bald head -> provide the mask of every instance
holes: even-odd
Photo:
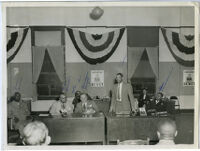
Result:
[[[157,132],[159,139],[172,140],[174,140],[175,136],[176,138],[177,132],[176,125],[175,121],[174,121],[171,119],[165,119],[161,120],[158,124],[158,130]]]

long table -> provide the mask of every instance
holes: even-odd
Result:
[[[49,133],[52,139],[51,141],[53,144],[60,143],[64,143],[87,142],[102,142],[102,144],[109,144],[113,142],[128,140],[141,139],[145,140],[148,138],[152,141],[158,141],[157,132],[156,134],[157,129],[157,125],[160,120],[164,118],[169,118],[167,117],[162,117],[144,116],[146,117],[136,116],[133,117],[129,116],[117,116],[98,114],[91,117],[84,117],[78,114],[73,114],[72,116],[66,117],[37,117],[36,119],[44,122],[47,126],[49,130]],[[194,114],[178,114],[172,117],[176,119],[178,134],[175,140],[176,144],[191,144],[195,141],[193,141],[194,132],[193,128],[194,124]]]
[[[95,116],[88,117],[78,114],[73,114],[73,115],[66,117],[57,116],[53,117],[37,117],[36,119],[41,121],[45,123],[47,126],[49,130],[49,134],[51,137],[51,143],[55,144],[58,143],[65,143],[84,142],[102,142],[102,144],[105,144],[105,118],[103,115],[99,114],[93,115]]]
[[[137,117],[133,117],[118,115],[120,116],[107,116],[107,144],[109,144],[111,142],[119,140],[120,141],[128,140],[141,139],[145,140],[148,138],[151,140],[158,140],[156,132],[157,128],[157,124],[161,118],[168,118],[166,117]]]
[[[109,116],[106,116],[107,129],[106,127],[107,133],[107,144],[109,144],[112,142],[116,142],[118,139],[119,141],[130,140],[140,139],[147,140],[148,137],[151,141],[157,142],[158,140],[157,133],[157,126],[158,122],[162,119],[169,118],[169,117],[152,117],[154,116],[138,117],[118,116],[114,116],[108,115]],[[178,144],[193,144],[194,128],[193,129],[194,123],[194,114],[190,114],[186,113],[188,114],[178,114],[170,117],[174,119],[175,119],[177,126],[178,135],[175,139],[175,143]]]

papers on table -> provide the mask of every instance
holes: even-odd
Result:
[[[116,113],[116,117],[130,117],[130,112],[121,112],[119,113],[120,112]]]
[[[50,115],[47,113],[45,114],[39,114],[40,117],[46,117]]]

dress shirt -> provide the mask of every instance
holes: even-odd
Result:
[[[155,144],[158,145],[175,145],[174,141],[172,140],[160,140],[159,143]]]
[[[117,98],[116,96],[117,100],[117,101],[121,102],[122,100],[121,96],[122,90],[122,82],[117,84],[118,85],[117,88]],[[118,93],[119,93],[120,94],[118,94]],[[119,95],[119,98],[118,96]]]
[[[146,98],[146,94],[144,95],[143,96],[143,100],[147,99]]]
[[[62,111],[63,112],[67,112],[67,114],[69,114],[73,113],[74,106],[73,106],[72,102],[68,101],[65,103],[59,102],[61,101],[57,101],[55,102],[54,102],[50,108],[49,112],[51,113],[49,114],[56,115],[60,115]]]

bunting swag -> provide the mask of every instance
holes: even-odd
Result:
[[[17,54],[19,51],[24,41],[27,34],[29,28],[24,28],[26,29],[21,29],[15,32],[13,32],[11,33],[7,43],[7,63],[11,62]]]
[[[170,51],[178,63],[179,62],[181,65],[189,67],[193,67],[194,65],[194,36],[187,36],[174,32],[167,30],[163,28],[161,28],[162,33],[164,37],[166,43]]]
[[[80,55],[87,63],[92,64],[94,65],[98,63],[102,63],[109,59],[110,57],[115,51],[119,44],[124,32],[125,28],[119,29],[114,31],[99,35],[95,34],[91,34],[76,30],[68,28],[67,28],[69,35],[76,49]]]

